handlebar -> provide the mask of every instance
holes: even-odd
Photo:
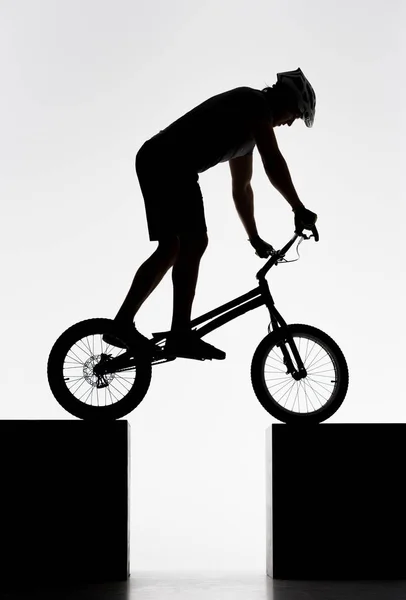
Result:
[[[293,245],[297,239],[302,234],[295,232],[294,236],[291,239],[283,248],[275,252],[274,256],[278,255],[277,256],[278,258],[282,258],[286,253]]]
[[[280,250],[275,252],[281,259],[295,242],[298,237],[302,237],[303,239],[308,240],[314,237],[317,242],[319,239],[317,228],[314,225],[311,229],[312,235],[309,236],[303,233],[303,229],[299,229],[295,230],[295,234],[287,244]]]
[[[303,230],[297,229],[294,234],[292,238],[287,242],[287,244],[277,251],[273,251],[270,257],[265,264],[256,275],[257,279],[263,278],[272,266],[276,264],[281,260],[287,252],[293,245],[298,238],[301,237],[306,240],[310,240],[313,236],[317,242],[319,239],[317,228],[314,225],[310,230],[312,231],[312,235],[307,235],[303,233]]]

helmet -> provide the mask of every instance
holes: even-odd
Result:
[[[312,127],[314,122],[316,99],[315,93],[311,85],[304,75],[300,68],[292,71],[277,73],[277,80],[283,84],[288,86],[295,94],[302,119],[304,120],[307,127]]]

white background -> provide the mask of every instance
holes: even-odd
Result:
[[[405,130],[404,38],[405,4],[400,1],[301,1],[230,0],[182,1],[2,0],[0,4],[1,127],[0,160],[2,288],[1,333],[1,419],[74,419],[57,404],[48,387],[45,363],[55,339],[71,324],[90,317],[114,317],[139,266],[157,246],[148,239],[143,202],[134,168],[135,154],[144,141],[207,97],[238,86],[261,88],[276,81],[276,72],[301,67],[315,88],[318,103],[314,129],[307,129],[302,121],[275,131],[301,200],[319,215],[320,243],[302,243],[301,261],[272,270],[269,278],[277,305],[287,321],[311,324],[329,333],[344,350],[350,369],[350,387],[345,403],[329,422],[404,422],[404,242],[405,204],[401,187]],[[258,403],[250,385],[251,354],[265,334],[269,320],[264,307],[223,327],[205,338],[227,352],[226,362],[177,361],[154,369],[151,387],[145,400],[129,417],[132,436],[132,570],[198,569],[257,570],[265,569],[265,429],[274,421]],[[200,176],[210,240],[201,264],[193,317],[256,287],[255,272],[264,264],[252,251],[233,205],[228,164],[222,164]],[[288,205],[268,181],[255,150],[253,186],[259,235],[279,248],[293,233],[293,215]],[[172,308],[171,278],[169,274],[138,314],[137,325],[144,334],[169,328]]]

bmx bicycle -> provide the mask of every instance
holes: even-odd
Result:
[[[312,238],[301,231],[295,231],[294,235],[280,251],[271,250],[269,258],[256,275],[258,286],[247,293],[191,321],[191,327],[202,337],[243,314],[265,305],[269,311],[270,321],[267,334],[255,350],[251,364],[251,380],[254,392],[263,408],[272,416],[285,423],[319,423],[326,420],[339,409],[347,393],[349,377],[347,363],[341,350],[334,340],[324,332],[312,326],[301,324],[287,324],[277,310],[265,276],[273,266],[294,261],[285,259],[285,255],[299,237],[297,249],[301,242]],[[154,351],[149,355],[138,353],[130,332],[120,330],[112,319],[95,318],[78,322],[62,333],[51,349],[47,367],[48,381],[52,392],[59,404],[71,414],[81,419],[104,421],[124,417],[138,406],[147,393],[152,378],[152,367],[176,359],[165,354],[164,343],[170,331],[153,333]],[[102,339],[106,333],[120,340],[125,348],[110,345]]]

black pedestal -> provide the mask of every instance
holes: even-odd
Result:
[[[73,420],[60,421],[10,420],[0,422],[1,487],[0,500],[0,547],[1,587],[10,583],[26,584],[61,582],[96,582],[126,580],[129,576],[129,425],[126,420],[104,424]]]
[[[325,423],[316,426],[298,427],[277,423],[267,429],[267,574],[276,579],[406,579],[406,424],[331,424]]]

